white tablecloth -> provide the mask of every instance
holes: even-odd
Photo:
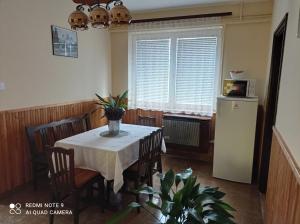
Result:
[[[103,137],[99,134],[109,129],[105,126],[77,135],[61,140],[55,143],[55,147],[73,148],[75,156],[75,166],[99,171],[106,180],[114,180],[114,184],[113,188],[114,192],[118,192],[121,188],[123,184],[123,171],[138,160],[139,150],[139,140],[157,129],[156,127],[151,127],[135,125],[121,124],[120,130],[127,132],[127,133],[119,136],[111,137]],[[166,147],[163,139],[162,151],[166,153]]]

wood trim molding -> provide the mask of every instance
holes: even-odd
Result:
[[[279,131],[276,127],[273,127],[273,132],[279,143],[281,148],[282,149],[285,156],[299,184],[300,184],[300,167],[297,163],[292,154],[289,148],[283,138]]]
[[[182,20],[189,19],[204,18],[219,17],[232,16],[233,13],[231,12],[224,12],[222,13],[212,13],[206,14],[190,15],[180,16],[168,17],[154,18],[146,19],[132,20],[131,22],[132,24],[143,23],[159,22],[166,21]]]
[[[17,112],[33,110],[39,109],[43,109],[51,107],[65,106],[73,104],[78,104],[87,103],[96,102],[96,99],[88,99],[86,100],[77,100],[64,102],[60,103],[52,104],[47,104],[38,106],[34,106],[24,107],[13,109],[4,109],[0,110],[0,113],[7,112]]]

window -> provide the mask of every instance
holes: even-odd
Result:
[[[136,108],[167,111],[172,112],[179,112],[192,113],[204,115],[212,115],[216,101],[216,95],[220,76],[221,40],[221,28],[213,28],[204,30],[162,33],[132,33],[129,39],[129,108]]]

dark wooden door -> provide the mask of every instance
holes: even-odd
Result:
[[[284,53],[284,48],[288,17],[288,13],[286,15],[274,33],[273,40],[272,55],[271,62],[271,66],[268,91],[266,108],[265,121],[263,135],[263,141],[261,162],[260,171],[259,186],[259,190],[263,193],[265,193],[267,189],[268,176],[269,170],[269,165],[271,152],[272,138],[273,131],[272,129],[276,122],[278,99],[280,84],[282,65]]]

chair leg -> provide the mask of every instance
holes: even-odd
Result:
[[[49,223],[52,224],[54,223],[54,216],[53,211],[54,213],[55,207],[52,208],[50,208],[49,211]],[[54,195],[51,195],[51,203],[54,203],[55,202],[55,198]],[[51,212],[52,210],[53,212]]]
[[[103,213],[105,208],[104,206],[105,194],[105,192],[104,179],[102,178],[100,178],[98,184],[99,191],[98,194],[99,192],[99,197],[100,203],[102,210]]]
[[[32,172],[33,184],[33,188],[35,192],[37,189],[37,168],[35,164],[32,164]]]
[[[157,165],[158,167],[157,166],[159,173],[162,173],[162,163],[161,158],[160,158]]]
[[[79,198],[80,200],[79,196],[80,198],[79,192],[75,192],[74,195],[74,203],[73,214],[74,224],[79,224]]]
[[[94,193],[93,190],[93,185],[91,185],[87,190],[87,198],[91,200],[92,199],[94,194],[92,193]]]
[[[140,195],[138,192],[136,195],[136,202],[139,203],[140,203]],[[135,181],[135,189],[138,189],[139,186],[138,181]],[[138,206],[137,210],[137,213],[140,213],[140,208]]]
[[[108,205],[110,202],[110,195],[111,185],[112,181],[107,181],[106,190],[106,201]]]
[[[153,171],[151,166],[149,173],[149,176],[147,185],[153,187]],[[151,200],[152,202],[153,197],[154,196],[149,194],[148,197],[149,195],[149,200]]]

